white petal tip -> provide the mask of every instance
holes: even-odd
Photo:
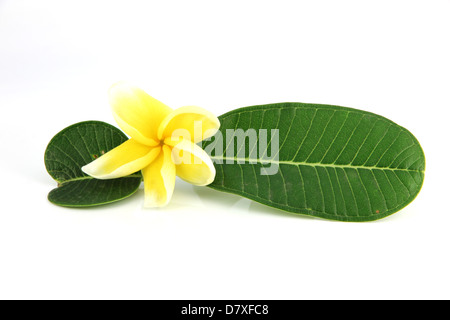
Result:
[[[163,199],[155,194],[150,194],[152,195],[146,195],[144,203],[144,208],[159,208],[164,207],[169,203],[170,199]]]
[[[96,174],[95,168],[90,164],[83,166],[81,169],[84,173],[96,179],[103,180],[111,179],[117,177],[110,175],[98,175],[98,171]]]
[[[90,167],[89,165],[90,164],[86,165],[81,168],[82,172],[90,176],[92,176],[92,172],[93,173],[91,169],[90,171]]]
[[[214,180],[214,178],[210,179],[205,182],[196,184],[194,185],[201,186],[207,186],[213,182]]]
[[[216,117],[214,117],[214,124],[215,124],[217,129],[221,128],[220,127],[220,120]]]

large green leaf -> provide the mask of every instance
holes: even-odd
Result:
[[[336,106],[296,103],[280,103],[237,109],[220,116],[221,127],[217,135],[209,141],[203,142],[203,147],[211,153],[217,172],[215,180],[210,186],[215,189],[237,194],[267,205],[295,213],[343,221],[367,221],[379,219],[394,213],[404,207],[414,199],[420,190],[424,179],[425,161],[424,153],[415,137],[406,129],[385,118],[368,112]],[[271,143],[268,144],[266,152],[271,159],[255,157],[247,138],[245,146],[245,157],[240,157],[236,149],[234,157],[227,157],[226,129],[279,129],[279,150],[278,159],[270,155]],[[261,175],[260,168],[274,165],[275,161],[279,171],[273,175]],[[235,141],[229,144],[228,148],[238,148]],[[222,142],[218,135],[225,137]],[[258,150],[258,155],[265,154]]]
[[[45,152],[45,165],[48,172],[58,183],[58,188],[53,189],[48,196],[49,201],[57,205],[73,207],[81,207],[99,205],[120,200],[129,196],[137,190],[141,182],[140,172],[123,178],[108,180],[100,180],[92,178],[81,171],[81,167],[89,163],[98,157],[124,142],[128,139],[119,129],[106,123],[97,121],[87,121],[72,125],[58,133],[50,142]]]

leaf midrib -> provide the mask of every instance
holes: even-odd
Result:
[[[415,169],[399,168],[384,167],[370,166],[353,165],[349,164],[345,165],[332,164],[314,163],[305,162],[285,161],[275,161],[272,159],[246,158],[230,157],[225,157],[211,156],[210,158],[214,160],[221,160],[225,161],[230,160],[237,162],[236,164],[244,164],[239,162],[255,163],[266,164],[282,164],[298,166],[302,165],[307,166],[317,167],[344,168],[362,169],[371,170],[380,170],[403,171],[424,173],[424,170]]]
[[[58,182],[58,186],[60,187],[68,183],[73,182],[87,180],[99,180],[90,176],[82,176],[84,177],[79,177],[66,180],[62,181],[56,181]],[[143,177],[141,175],[136,173],[137,174],[132,174],[121,178],[139,178]]]

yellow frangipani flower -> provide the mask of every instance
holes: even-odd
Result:
[[[170,200],[174,189],[176,176],[195,185],[203,186],[212,183],[215,177],[215,168],[208,154],[195,143],[212,136],[216,133],[220,125],[219,120],[211,112],[198,107],[188,106],[173,110],[164,104],[150,96],[142,90],[124,82],[120,82],[110,87],[109,94],[110,102],[115,120],[124,132],[129,135],[130,139],[82,168],[83,172],[97,179],[112,179],[126,176],[141,170],[144,179],[145,201],[145,207],[157,207],[166,205]]]

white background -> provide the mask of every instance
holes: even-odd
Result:
[[[0,1],[0,136],[1,140],[0,221],[0,299],[387,299],[450,299],[450,240],[448,120],[450,77],[450,1],[437,0],[339,1],[40,1]],[[172,201],[165,209],[143,210],[143,190],[123,202],[88,210],[60,208],[49,203],[46,197],[55,184],[45,170],[43,156],[47,144],[54,135],[67,126],[83,120],[100,120],[114,124],[107,100],[107,88],[118,80],[127,80],[140,86],[153,96],[174,108],[186,105],[202,106],[218,115],[242,106],[288,101],[333,104],[367,110],[389,118],[413,132],[423,146],[427,159],[426,179],[421,193],[407,208],[385,219],[369,223],[343,223],[298,216],[272,209],[239,197],[178,182]]]

